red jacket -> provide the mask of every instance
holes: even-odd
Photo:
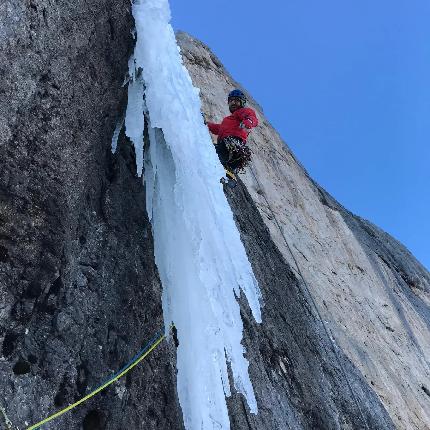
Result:
[[[221,124],[217,124],[208,122],[207,125],[211,133],[218,135],[218,141],[228,136],[233,136],[241,138],[245,142],[252,128],[258,126],[258,119],[253,109],[244,107],[245,108],[239,108],[230,115],[224,118]]]

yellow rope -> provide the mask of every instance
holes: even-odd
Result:
[[[119,379],[127,373],[139,363],[157,347],[165,337],[164,333],[158,339],[150,348],[149,350],[145,352],[142,356],[138,357],[133,363],[122,372],[118,375],[101,386],[86,396],[75,403],[39,422],[26,429],[29,430],[33,430],[37,429],[44,424],[60,416],[86,401]]]
[[[227,169],[225,169],[227,177],[231,178],[231,179],[235,180],[237,179],[235,174],[229,170]]]

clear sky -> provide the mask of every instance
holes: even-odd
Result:
[[[263,108],[266,116],[315,180],[349,210],[373,222],[399,240],[429,269],[430,265],[430,190],[430,0],[307,0],[279,0],[269,1],[219,0],[208,2],[200,0],[170,0],[174,28],[186,31],[206,43],[220,59],[233,77],[246,88]]]

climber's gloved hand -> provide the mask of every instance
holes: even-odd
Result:
[[[248,132],[248,133],[250,132],[250,128],[242,121],[239,126],[242,129],[246,129],[244,130]]]
[[[205,113],[201,111],[201,114],[203,118],[204,124],[207,125],[206,117]]]

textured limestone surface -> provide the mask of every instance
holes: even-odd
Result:
[[[161,289],[153,258],[152,237],[144,206],[144,193],[141,179],[136,176],[134,154],[124,136],[120,137],[118,154],[111,156],[110,143],[116,121],[123,113],[127,91],[122,87],[133,42],[130,32],[133,26],[129,0],[78,0],[74,1],[30,0],[1,0],[0,5],[0,399],[0,405],[13,425],[22,429],[77,400],[104,381],[127,362],[162,328]],[[181,417],[176,398],[174,361],[165,341],[146,361],[113,387],[43,428],[48,429],[95,429],[180,428]],[[0,428],[7,428],[4,415],[0,412]]]
[[[241,178],[241,187],[227,192],[255,271],[263,290],[265,305],[261,327],[250,321],[246,331],[246,343],[261,413],[257,418],[247,417],[258,428],[371,428],[430,429],[430,274],[401,244],[369,222],[351,214],[313,181],[266,119],[259,105],[249,95],[250,105],[257,110],[262,125],[251,133],[249,144],[253,152],[253,164]],[[178,37],[185,62],[195,85],[200,88],[204,111],[210,120],[218,122],[227,114],[226,93],[238,86],[208,47],[182,32]],[[241,408],[231,402],[232,414]],[[244,315],[249,315],[244,305]]]

